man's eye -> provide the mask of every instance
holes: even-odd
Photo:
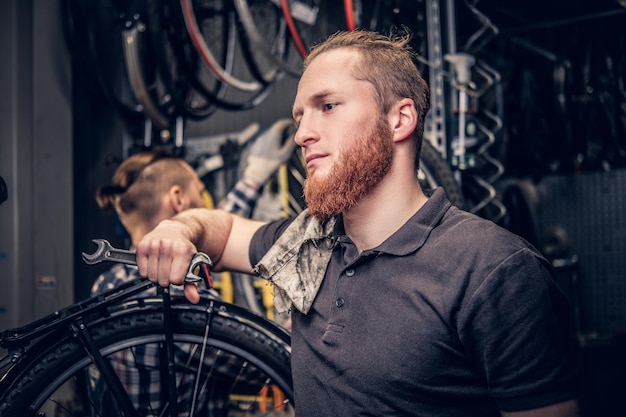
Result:
[[[323,106],[325,111],[329,111],[334,109],[336,107],[336,103],[325,103]]]

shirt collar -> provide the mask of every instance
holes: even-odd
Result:
[[[439,187],[433,190],[425,190],[424,192],[428,198],[427,202],[400,228],[378,246],[366,251],[371,252],[385,253],[397,256],[403,256],[417,251],[426,241],[431,232],[441,220],[451,205],[447,198],[443,189]],[[342,217],[338,216],[333,233],[339,241],[349,241],[349,238],[346,236]]]
[[[254,272],[275,284],[275,306],[279,312],[285,312],[292,305],[305,315],[310,308],[319,289],[331,256],[336,237],[346,238],[341,215],[321,224],[305,210],[292,222],[254,268]],[[427,193],[428,201],[410,218],[408,222],[380,245],[371,250],[401,256],[416,251],[422,246],[433,229],[439,222],[451,205],[447,199],[443,190],[439,188]]]

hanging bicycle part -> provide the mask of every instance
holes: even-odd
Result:
[[[205,65],[208,67],[219,80],[226,83],[231,86],[243,91],[250,92],[255,92],[261,89],[262,85],[258,82],[254,81],[247,81],[236,78],[230,73],[226,71],[221,67],[208,46],[203,36],[201,31],[193,9],[191,0],[180,0],[181,8],[183,12],[184,21],[192,42]]]
[[[145,25],[140,21],[128,22],[130,27],[122,31],[122,43],[124,47],[124,57],[131,91],[135,98],[141,106],[142,112],[160,129],[169,129],[171,122],[170,118],[160,108],[163,103],[157,103],[152,96],[144,75],[144,69],[145,61],[139,52],[141,40],[140,38],[141,34],[145,33]]]
[[[299,78],[301,71],[301,58],[291,44],[286,23],[279,5],[267,0],[235,0],[234,3],[239,19],[238,19],[245,32],[242,38],[247,37],[251,54],[266,64],[258,64],[264,67],[271,64],[288,75]]]
[[[496,221],[504,215],[505,207],[498,199],[493,183],[503,174],[503,165],[487,151],[495,142],[502,124],[501,109],[501,90],[499,74],[475,55],[475,51],[457,51],[457,44],[455,1],[448,0],[440,4],[439,0],[428,0],[426,4],[429,81],[431,94],[431,110],[427,118],[425,137],[443,156],[454,169],[456,179],[461,185],[466,209],[489,219]],[[490,21],[474,7],[467,4],[472,14],[482,25],[470,38],[466,44],[475,49],[478,40],[498,32],[492,26]],[[498,108],[494,111],[482,108],[481,98],[491,95]],[[448,63],[450,70],[444,70],[444,63]]]
[[[330,35],[335,32],[348,29],[348,24],[352,24],[353,18],[346,16],[346,3],[349,7],[349,2],[344,2],[343,7],[339,7],[338,2],[333,0],[280,0],[280,6],[292,40],[302,57],[306,57],[310,48],[314,45],[322,41]],[[352,8],[350,7],[348,14],[352,14]]]

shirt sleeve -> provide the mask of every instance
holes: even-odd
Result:
[[[139,275],[135,267],[121,264],[115,264],[113,267],[99,276],[94,283],[91,290],[91,296],[99,295],[106,291],[113,289],[140,276]]]
[[[495,267],[473,294],[461,313],[460,329],[459,334],[471,360],[487,380],[490,393],[502,411],[516,411],[536,408],[575,398],[575,383],[576,379],[573,353],[574,343],[571,333],[570,309],[567,300],[554,281],[549,271],[549,266],[529,250],[521,249]]]
[[[251,241],[249,251],[249,259],[252,266],[256,265],[294,219],[296,217],[290,217],[283,219],[277,220],[266,224],[256,231]]]
[[[222,199],[218,205],[219,208],[234,214],[249,218],[250,217],[255,204],[259,196],[260,191],[247,184],[243,180],[239,180],[228,194]]]

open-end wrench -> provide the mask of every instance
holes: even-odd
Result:
[[[82,257],[85,263],[91,265],[107,261],[127,264],[132,265],[136,265],[136,255],[135,251],[114,248],[106,239],[94,239],[91,241],[99,246],[94,253],[90,254],[83,252]],[[194,272],[199,266],[204,276],[207,288],[212,288],[212,282],[209,267],[212,267],[212,262],[208,255],[198,251],[192,258],[186,275],[184,281],[186,283],[196,283],[202,281],[204,278]]]

